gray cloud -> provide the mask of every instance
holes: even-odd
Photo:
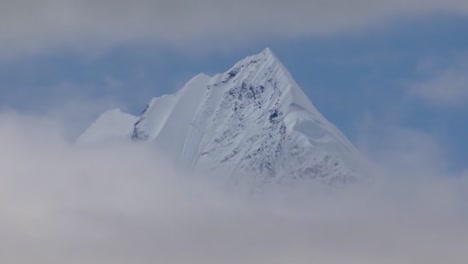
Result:
[[[61,47],[72,47],[76,49],[97,49],[118,43],[147,40],[182,45],[188,42],[209,45],[242,45],[246,38],[262,36],[293,37],[337,32],[369,26],[391,18],[409,14],[414,15],[428,14],[436,12],[468,13],[468,3],[463,0],[406,0],[384,1],[358,0],[315,0],[311,1],[297,0],[290,1],[278,0],[271,1],[263,0],[246,1],[216,0],[193,1],[189,0],[139,0],[131,1],[123,0],[73,1],[49,0],[45,1],[19,0],[17,1],[0,1],[0,39],[3,49],[14,54],[18,52],[34,52]]]
[[[72,146],[63,139],[62,124],[55,118],[2,113],[0,117],[0,183],[0,262],[20,264],[129,263],[324,263],[328,264],[355,263],[403,263],[414,264],[465,263],[468,237],[466,195],[467,183],[465,178],[440,178],[448,174],[437,164],[443,161],[436,144],[428,136],[422,137],[411,131],[398,131],[392,141],[400,142],[379,149],[378,159],[382,173],[372,185],[352,186],[343,190],[323,189],[312,194],[277,192],[253,199],[222,191],[192,172],[181,173],[156,153],[141,146],[127,145],[84,147]]]

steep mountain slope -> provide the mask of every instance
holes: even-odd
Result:
[[[312,180],[327,183],[355,181],[360,169],[360,155],[349,141],[329,122],[319,113],[293,79],[287,70],[268,48],[259,54],[243,59],[225,73],[212,77],[202,74],[195,77],[190,81],[175,95],[168,95],[152,99],[143,113],[133,127],[132,140],[153,144],[156,149],[162,151],[182,166],[189,168],[201,168],[216,172],[234,182],[247,182],[251,186],[260,186],[266,183],[287,183]],[[120,132],[128,132],[128,126]]]
[[[115,109],[104,112],[77,140],[77,143],[82,144],[90,144],[104,141],[109,142],[119,141],[128,139],[132,133],[134,124],[138,119],[138,117],[128,114],[124,113],[119,109]]]

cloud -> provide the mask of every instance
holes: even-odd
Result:
[[[181,172],[153,150],[140,145],[126,145],[83,147],[71,145],[64,138],[62,124],[48,115],[38,117],[5,112],[0,115],[0,183],[0,262],[20,264],[129,263],[141,264],[154,263],[324,263],[328,264],[355,263],[403,263],[414,264],[465,263],[468,236],[466,196],[467,182],[462,178],[442,178],[444,171],[439,169],[438,147],[427,137],[417,140],[418,134],[402,130],[394,137],[395,141],[406,140],[394,148],[381,148],[378,162],[386,169],[374,184],[351,186],[340,190],[324,188],[311,194],[278,192],[254,198],[232,193],[210,183],[203,175],[192,172]],[[401,156],[401,152],[415,154]],[[409,147],[404,142],[414,142]],[[429,170],[435,173],[426,175]],[[399,155],[404,162],[398,161]]]
[[[74,140],[101,114],[105,111],[110,109],[117,108],[127,111],[130,107],[128,101],[132,101],[132,95],[143,97],[146,93],[140,92],[129,95],[128,90],[131,85],[116,78],[109,74],[100,80],[86,81],[72,81],[60,80],[52,82],[49,84],[34,84],[34,81],[28,84],[22,84],[10,86],[6,85],[0,88],[0,112],[9,111],[9,109],[19,109],[23,114],[36,117],[47,116],[48,119],[57,121],[63,124],[60,128],[63,129],[64,136],[69,140]],[[128,102],[123,102],[125,98]]]
[[[431,74],[427,77],[420,81],[410,84],[409,90],[409,94],[418,98],[434,106],[449,108],[457,108],[466,106],[468,102],[468,56],[462,56],[458,58],[449,65],[441,68],[435,68],[434,70],[433,62],[427,61],[421,63],[420,68],[425,71]]]
[[[345,31],[369,26],[389,18],[410,14],[415,15],[450,12],[464,15],[468,14],[468,3],[463,0],[449,0],[445,1],[433,0],[406,0],[384,1],[358,0],[315,0],[311,1],[297,0],[292,1],[276,0],[272,1],[262,0],[247,1],[215,0],[192,1],[188,0],[137,0],[133,1],[121,0],[75,1],[49,0],[45,1],[19,0],[17,1],[0,1],[0,38],[4,55],[13,54],[32,53],[64,47],[70,47],[80,50],[94,50],[131,41],[147,41],[183,45],[187,43],[200,43],[206,46],[242,44],[246,38],[262,37],[296,37]]]

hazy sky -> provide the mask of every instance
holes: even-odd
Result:
[[[217,263],[229,256],[233,263],[310,263],[310,259],[322,263],[404,263],[413,264],[466,263],[468,246],[467,208],[468,142],[468,0],[408,0],[382,1],[360,0],[270,0],[158,0],[111,1],[61,0],[0,0],[0,161],[0,263],[100,263],[187,263]],[[77,149],[69,144],[103,111],[116,106],[137,115],[152,97],[176,91],[199,71],[211,74],[225,71],[245,56],[258,52],[269,46],[286,66],[317,108],[381,168],[380,183],[365,191],[353,190],[338,195],[318,194],[305,206],[300,202],[291,208],[270,201],[252,205],[225,196],[204,185],[191,191],[180,179],[194,176],[176,173],[151,152],[130,146],[117,146],[113,148]]]

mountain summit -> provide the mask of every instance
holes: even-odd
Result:
[[[102,141],[106,132],[114,139],[118,136],[122,139],[146,143],[166,154],[181,166],[188,168],[205,169],[216,172],[234,182],[247,181],[255,187],[270,183],[290,183],[300,181],[316,181],[324,183],[343,183],[354,181],[359,175],[360,154],[339,130],[322,116],[299,87],[286,69],[269,48],[260,53],[243,59],[226,72],[212,77],[202,74],[196,76],[191,80],[176,94],[153,98],[140,117],[133,117],[115,110],[105,113],[79,138],[79,142]]]

